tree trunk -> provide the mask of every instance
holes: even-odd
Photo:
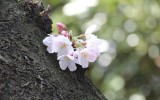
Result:
[[[41,15],[40,14],[44,9],[42,5],[33,3],[29,3],[25,1],[13,0],[0,0],[0,100],[106,100],[104,96],[94,87],[90,81],[84,74],[85,70],[80,68],[79,66],[78,70],[74,72],[70,72],[69,70],[63,71],[60,68],[55,54],[48,54],[45,47],[41,41],[48,35],[47,34],[51,33],[51,26],[52,22],[45,13]]]

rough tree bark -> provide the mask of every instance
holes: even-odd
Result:
[[[71,72],[67,70],[63,72],[59,67],[58,61],[56,59],[56,54],[47,54],[46,47],[42,44],[42,40],[51,32],[51,26],[52,22],[45,13],[44,15],[40,16],[39,13],[44,10],[43,6],[35,4],[24,2],[26,1],[12,0],[0,0],[0,100],[106,100],[102,94],[94,87],[90,81],[84,74],[85,70],[80,68],[76,72]]]

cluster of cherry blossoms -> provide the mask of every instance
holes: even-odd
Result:
[[[101,41],[101,40],[97,38],[98,37],[92,34],[93,33],[88,33],[82,34],[78,36],[75,36],[71,35],[71,32],[68,32],[67,28],[64,24],[60,23],[58,23],[56,24],[58,31],[59,35],[51,34],[44,39],[43,42],[47,47],[47,51],[50,53],[57,53],[57,60],[59,60],[59,64],[61,69],[64,70],[68,67],[70,71],[74,71],[77,69],[76,64],[78,64],[82,66],[82,68],[87,68],[89,64],[89,62],[94,62],[100,54],[100,49],[99,51],[98,45],[100,45]]]

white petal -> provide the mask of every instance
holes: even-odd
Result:
[[[67,44],[71,45],[73,43],[68,39],[69,38],[62,35],[61,35],[57,36],[57,38],[55,40],[55,41]]]
[[[90,53],[87,58],[87,59],[89,62],[93,62],[97,59],[97,55],[93,53]]]
[[[79,64],[78,58],[79,52],[80,51],[77,51],[73,52],[73,54],[75,63]]]
[[[74,51],[73,54],[74,57],[77,57],[79,55],[79,51]]]
[[[72,46],[70,45],[68,45],[67,48],[69,52],[73,52],[74,50]]]
[[[96,38],[87,40],[86,39],[87,47],[91,47],[100,45],[102,41],[100,39]]]
[[[56,53],[57,52],[59,51],[61,47],[61,43],[56,41],[55,40],[52,46],[52,47]]]
[[[100,51],[98,47],[96,46],[92,47],[88,47],[89,52],[91,52],[97,55],[97,57],[100,56]]]
[[[86,29],[85,34],[90,34],[96,31],[97,27],[97,24],[96,26],[95,24],[90,26]]]
[[[96,53],[97,57],[100,56],[100,50],[97,46],[95,50],[94,48],[94,52]]]
[[[57,38],[55,36],[51,35],[50,35],[44,39],[43,42],[46,46],[48,46],[47,50],[49,53],[53,53],[58,51],[59,47],[59,44],[55,41],[53,41]]]
[[[69,70],[71,71],[75,71],[77,68],[75,64],[75,62],[71,61],[70,62],[68,66]]]
[[[58,52],[57,56],[60,57],[60,56],[68,54],[68,50],[64,48],[62,50],[61,48]]]
[[[73,56],[67,55],[67,56],[70,60],[74,60],[74,57]]]
[[[65,70],[67,67],[69,63],[70,62],[67,62],[65,58],[63,60],[62,58],[59,62],[60,68],[63,70]]]
[[[53,38],[49,36],[47,37],[43,40],[43,44],[45,44],[47,46],[51,46],[53,43]]]
[[[72,43],[68,38],[69,37],[64,37],[63,40],[63,42],[69,45],[73,44]]]
[[[80,64],[78,60],[78,58],[75,58],[74,60],[76,64]]]
[[[63,56],[60,56],[56,59],[58,60],[62,60],[60,59],[66,60],[63,58],[67,56],[65,55],[61,55]]]
[[[78,58],[78,60],[80,64],[82,67],[83,68],[87,68],[89,64],[90,63],[86,60],[88,59],[86,59],[80,54]]]
[[[47,46],[47,51],[50,53],[54,53],[54,50],[49,46],[48,48]]]

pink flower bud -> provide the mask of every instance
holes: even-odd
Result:
[[[72,37],[67,31],[62,31],[61,34],[62,35],[69,38],[71,41]]]
[[[62,23],[58,22],[60,23],[56,23],[57,28],[59,33],[61,33],[63,31],[67,31],[67,27]]]
[[[62,31],[61,34],[62,35],[66,37],[70,36],[68,35],[70,34],[66,31]]]

